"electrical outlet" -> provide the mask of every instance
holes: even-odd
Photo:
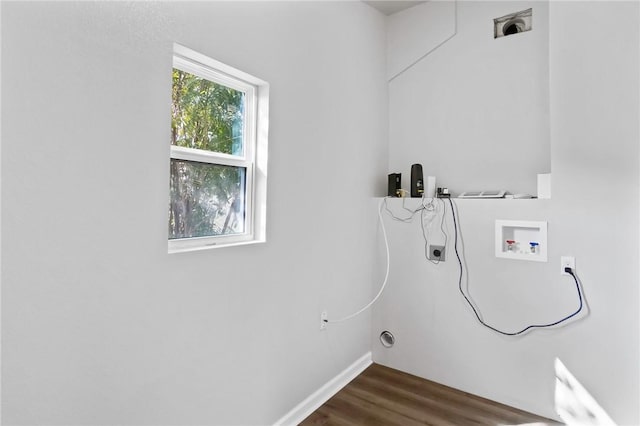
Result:
[[[326,330],[327,326],[327,322],[328,316],[326,309],[325,311],[322,311],[320,317],[321,322],[320,323],[320,330]]]
[[[575,274],[575,257],[571,256],[561,256],[561,274],[564,275],[571,275],[564,271],[566,267],[570,267]]]
[[[446,253],[445,246],[441,245],[430,245],[429,248],[428,258],[433,261],[440,262],[444,262],[446,258]]]

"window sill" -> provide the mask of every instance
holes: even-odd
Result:
[[[264,240],[247,240],[245,241],[213,243],[197,245],[186,246],[178,244],[173,244],[170,240],[168,247],[168,254],[182,253],[199,251],[231,247],[258,244],[267,242]]]

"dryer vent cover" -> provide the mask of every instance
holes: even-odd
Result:
[[[499,38],[510,35],[532,30],[532,8],[526,10],[514,13],[497,18],[494,19],[494,38]]]

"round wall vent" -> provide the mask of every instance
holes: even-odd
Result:
[[[525,10],[507,15],[494,19],[494,38],[499,38],[532,30],[532,9]]]
[[[503,32],[504,36],[519,33],[525,31],[526,27],[524,20],[520,18],[516,18],[509,21],[504,24],[503,28]]]
[[[392,348],[395,342],[395,338],[391,332],[387,331],[383,331],[380,335],[380,341],[383,346],[387,348]]]

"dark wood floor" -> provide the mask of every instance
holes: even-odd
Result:
[[[370,425],[401,426],[424,425],[444,426],[485,425],[521,425],[525,424],[556,425],[560,423],[516,409],[377,364],[373,364],[300,424],[305,426],[316,425],[334,425],[339,426]]]

